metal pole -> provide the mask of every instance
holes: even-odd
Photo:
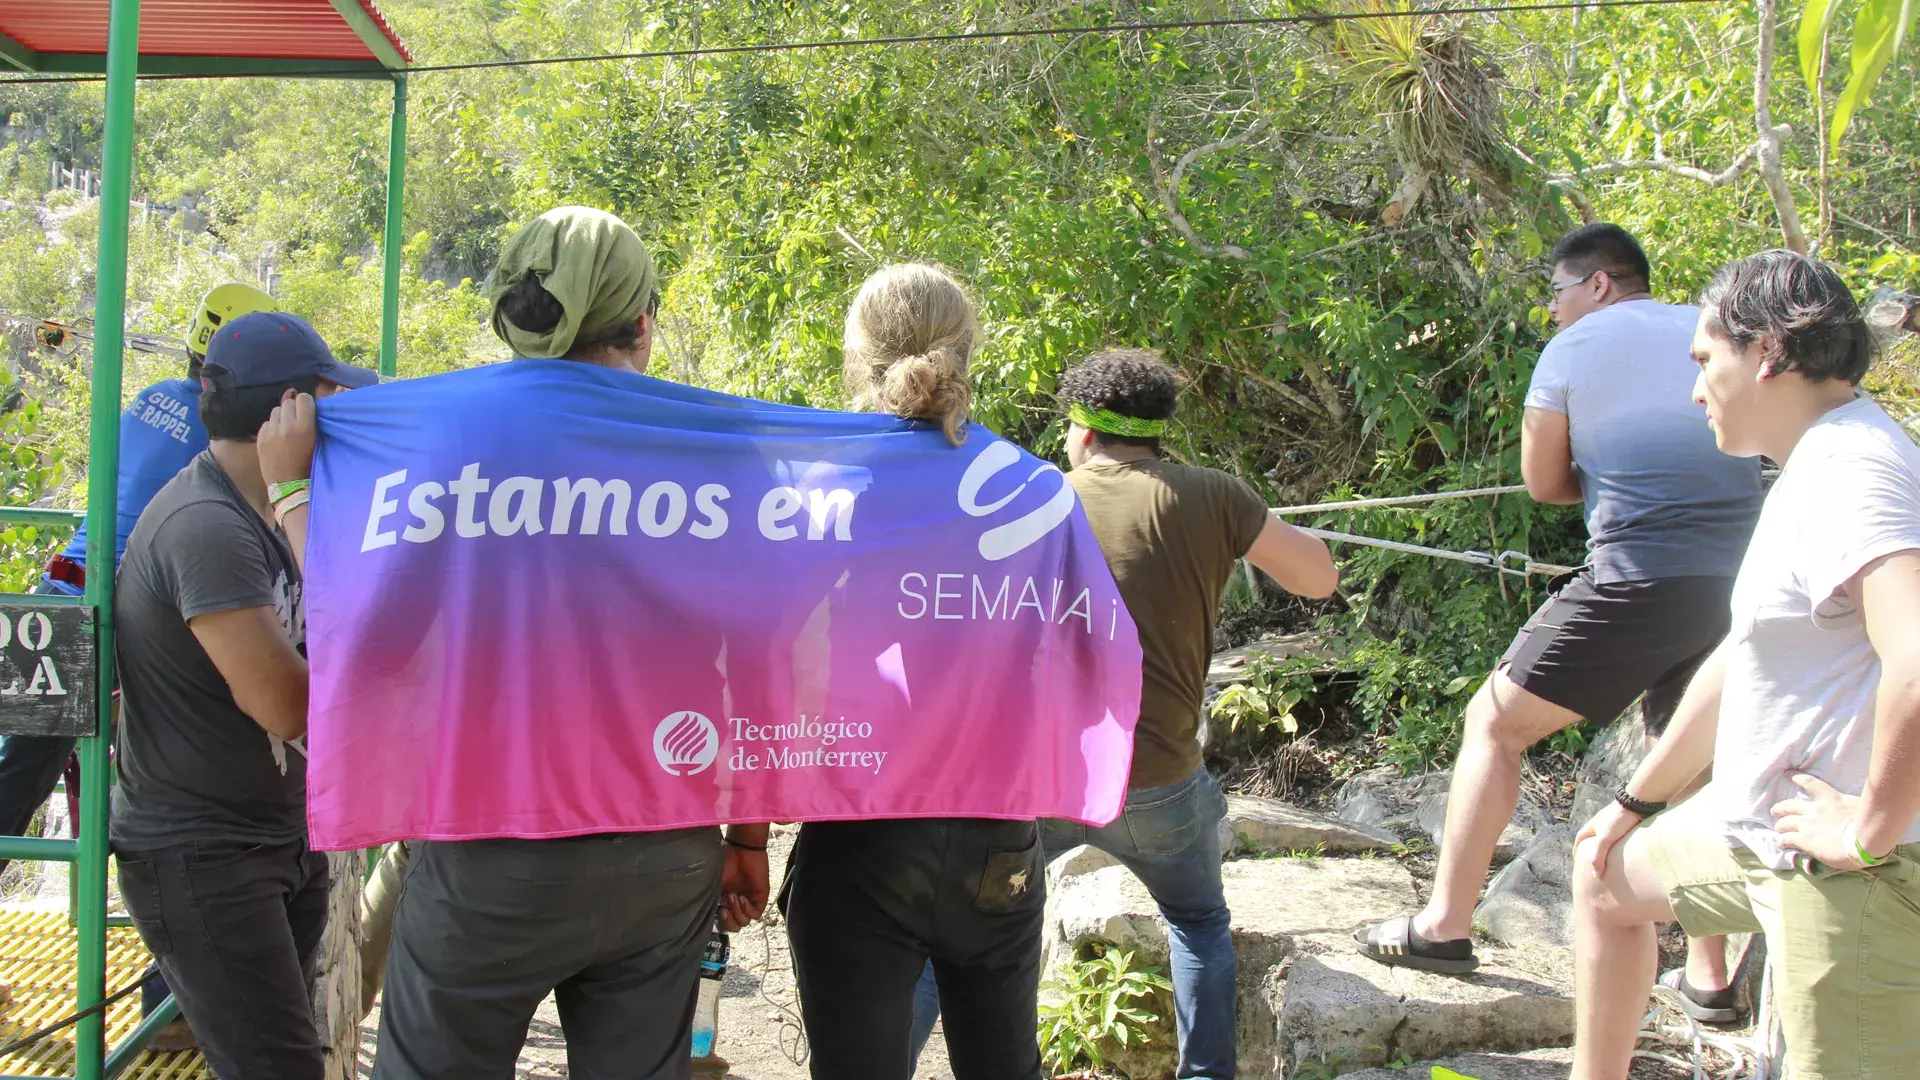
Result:
[[[75,869],[78,886],[77,1008],[85,1011],[104,1000],[109,743],[111,732],[114,645],[113,592],[117,529],[118,423],[121,403],[134,110],[138,58],[139,0],[111,0],[107,50],[102,199],[100,213],[90,423],[88,529],[86,599],[96,612],[99,711],[95,736],[79,741],[82,780],[79,855]],[[76,1027],[76,1080],[104,1080],[105,1016],[102,1011],[82,1019]]]
[[[396,375],[400,276],[403,239],[403,219],[406,146],[407,78],[402,72],[393,75],[394,89],[390,131],[384,251],[382,332],[379,362],[381,376],[390,378]]]

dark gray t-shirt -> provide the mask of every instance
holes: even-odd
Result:
[[[1587,315],[1552,338],[1534,370],[1526,405],[1567,415],[1572,453],[1584,498],[1594,580],[1603,583],[1687,576],[1734,576],[1758,518],[1763,495],[1758,460],[1731,457],[1719,450],[1702,408],[1691,399],[1698,368],[1689,354],[1699,309],[1646,299],[1617,303]]]
[[[207,839],[279,844],[305,836],[305,752],[301,741],[288,744],[269,734],[238,707],[226,682],[187,624],[193,617],[271,605],[296,645],[305,648],[300,574],[283,534],[265,524],[210,455],[203,451],[154,497],[133,531],[116,581],[116,651],[124,700],[116,740],[119,782],[114,791],[109,833],[116,848],[136,852]]]

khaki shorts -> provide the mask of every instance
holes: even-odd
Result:
[[[1920,1076],[1920,844],[1901,846],[1884,864],[1864,871],[1837,872],[1815,862],[1805,870],[1777,871],[1764,866],[1744,847],[1732,848],[1723,835],[1684,814],[1668,814],[1646,824],[1643,839],[1681,926],[1690,937],[1759,932],[1766,936],[1793,1080],[1888,1080]]]

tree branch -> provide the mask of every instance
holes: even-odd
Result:
[[[1686,178],[1714,187],[1730,184],[1753,165],[1761,150],[1761,145],[1757,142],[1736,156],[1725,169],[1717,173],[1669,159],[1662,152],[1650,159],[1620,162],[1603,162],[1577,170],[1569,176],[1555,179],[1566,181],[1587,177],[1601,177],[1634,171],[1659,171]],[[1792,134],[1791,127],[1783,126],[1775,130],[1779,136],[1790,138]]]
[[[1764,143],[1757,141],[1734,157],[1725,168],[1718,173],[1667,158],[1657,139],[1655,156],[1648,159],[1599,163],[1577,169],[1568,175],[1549,177],[1547,184],[1558,189],[1574,204],[1584,223],[1597,220],[1595,209],[1577,184],[1582,179],[1612,176],[1639,171],[1657,171],[1692,180],[1711,187],[1725,186],[1732,183],[1754,166],[1764,153]],[[1774,139],[1783,141],[1793,138],[1793,129],[1788,124],[1769,128]]]
[[[1776,210],[1786,246],[1796,252],[1807,253],[1809,244],[1781,163],[1781,136],[1772,123],[1769,98],[1776,41],[1776,0],[1758,0],[1759,16],[1758,47],[1754,87],[1756,125],[1758,130],[1759,170]]]
[[[1323,407],[1307,396],[1285,383],[1260,373],[1231,366],[1202,357],[1199,362],[1220,370],[1233,377],[1243,378],[1278,395],[1299,408],[1310,417],[1325,419],[1326,413]]]
[[[1270,122],[1264,117],[1256,121],[1240,134],[1197,147],[1185,154],[1177,163],[1170,178],[1166,175],[1157,148],[1157,131],[1158,115],[1156,111],[1148,117],[1147,148],[1155,189],[1163,208],[1175,230],[1200,253],[1210,258],[1221,258],[1248,262],[1254,257],[1248,249],[1232,244],[1214,244],[1201,240],[1184,214],[1179,210],[1178,201],[1186,173],[1193,164],[1203,157],[1238,147],[1263,132]]]

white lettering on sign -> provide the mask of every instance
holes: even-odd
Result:
[[[1077,619],[1086,633],[1093,634],[1093,603],[1090,586],[1073,591],[1070,583],[1054,577],[1043,580],[1054,601],[1052,614],[1042,601],[1042,582],[1030,576],[1022,578],[1004,576],[996,580],[975,574],[908,572],[899,579],[898,587],[902,599],[896,603],[896,611],[902,619],[917,620],[930,616],[936,620],[1015,621],[1031,609],[1033,621],[1063,626]],[[1117,633],[1117,599],[1109,637]],[[1071,598],[1064,611],[1059,608],[1062,598]],[[956,585],[970,580],[970,587]]]
[[[756,723],[747,717],[728,718],[733,748],[726,768],[735,772],[805,769],[857,769],[879,774],[889,753],[881,750],[833,749],[839,743],[872,738],[873,725],[863,722],[849,722],[844,717],[831,721],[820,715],[802,714],[792,722]],[[816,744],[797,748],[787,744],[801,740]]]
[[[54,623],[47,613],[39,611],[25,611],[13,619],[0,614],[0,649],[15,645],[39,656],[33,658],[32,671],[24,688],[19,675],[15,675],[7,685],[0,688],[0,697],[61,697],[70,695],[61,678],[53,656],[45,652],[53,642]]]
[[[733,496],[727,486],[713,482],[690,487],[668,479],[650,483],[636,498],[633,485],[624,479],[512,476],[496,482],[483,473],[480,463],[467,463],[456,478],[446,481],[428,480],[407,487],[408,471],[400,470],[375,479],[360,551],[367,552],[401,543],[430,543],[445,536],[449,510],[441,500],[452,497],[453,534],[459,538],[550,535],[629,536],[635,531],[651,539],[685,535],[708,541],[726,535],[731,519],[724,505]],[[802,529],[796,520],[804,511],[808,540],[850,542],[858,493],[844,488],[805,488],[777,485],[758,501],[756,523],[761,536],[776,541],[799,538]]]

